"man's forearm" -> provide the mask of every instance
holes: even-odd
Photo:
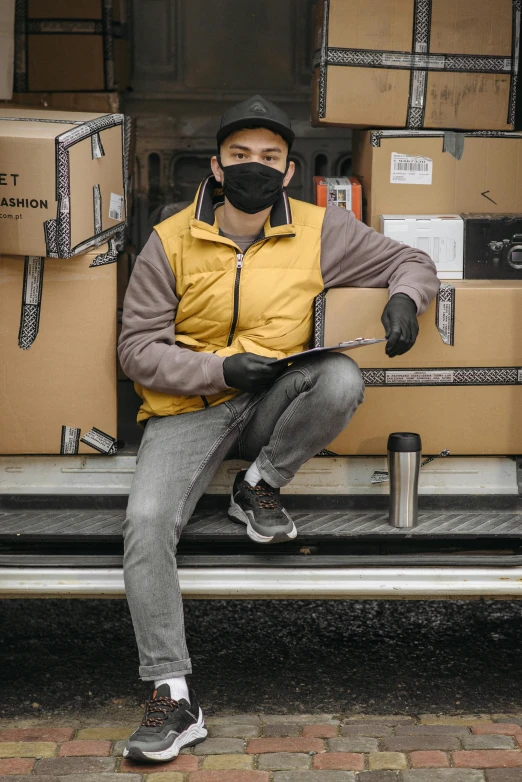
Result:
[[[389,287],[389,296],[403,292],[412,298],[416,305],[418,314],[424,312],[439,289],[440,283],[437,277],[435,264],[425,252],[399,243],[373,230],[356,219],[352,213],[333,206],[326,210],[323,226],[321,245],[321,266],[325,287]]]

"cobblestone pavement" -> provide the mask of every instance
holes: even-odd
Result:
[[[414,716],[388,715],[276,714],[222,714],[208,717],[209,738],[195,747],[184,751],[173,762],[145,765],[127,761],[121,757],[126,738],[135,728],[142,711],[109,714],[92,714],[81,719],[66,717],[0,720],[0,782],[52,782],[117,782],[124,779],[134,782],[522,782],[522,714],[484,714],[449,716],[422,714]]]

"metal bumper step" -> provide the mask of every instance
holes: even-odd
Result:
[[[406,530],[396,529],[389,524],[386,510],[327,510],[315,509],[310,511],[300,510],[292,511],[300,539],[362,539],[421,538],[471,539],[482,538],[522,539],[522,510],[450,511],[427,510],[419,512],[419,523],[415,528]],[[25,539],[52,540],[66,539],[85,540],[121,540],[125,513],[124,509],[24,509],[0,508],[0,542],[20,536]],[[245,538],[245,528],[229,519],[223,509],[215,511],[199,510],[194,513],[183,533],[184,540],[198,541],[213,538],[230,542]]]
[[[178,549],[178,568],[278,568],[299,569],[398,567],[487,567],[506,568],[522,566],[522,511],[420,511],[418,527],[406,530],[396,529],[388,524],[387,513],[381,510],[292,510],[298,531],[296,541],[262,547],[249,540],[244,526],[231,521],[224,509],[196,511],[183,532]],[[20,509],[3,507],[0,511],[0,567],[89,568],[123,568],[123,545],[122,526],[125,516],[125,509]]]

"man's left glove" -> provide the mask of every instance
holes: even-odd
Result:
[[[403,354],[410,350],[413,346],[418,334],[417,307],[415,303],[407,294],[397,293],[390,298],[383,312],[381,320],[384,327],[387,341],[386,348],[386,354],[391,357]]]

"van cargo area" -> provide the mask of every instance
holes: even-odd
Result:
[[[344,23],[329,43],[317,33],[323,19],[312,0],[245,2],[241,0],[133,0],[127,9],[124,0],[114,3],[114,57],[109,68],[101,34],[91,34],[96,49],[88,49],[88,36],[59,35],[72,68],[64,72],[43,20],[30,16],[23,51],[17,50],[13,95],[0,104],[12,116],[80,112],[94,124],[103,115],[113,116],[110,139],[97,124],[81,158],[70,153],[74,203],[83,204],[83,164],[104,170],[102,187],[89,180],[87,220],[72,211],[68,235],[58,237],[69,253],[58,258],[50,231],[64,227],[57,218],[44,234],[39,208],[28,209],[40,232],[30,250],[21,250],[19,225],[9,219],[0,269],[8,284],[0,287],[0,342],[15,333],[15,340],[0,358],[0,377],[20,386],[15,398],[8,400],[9,383],[0,385],[0,597],[124,598],[122,524],[143,430],[135,421],[141,401],[115,358],[125,292],[136,258],[156,224],[190,204],[216,150],[215,132],[226,108],[258,92],[288,112],[297,138],[290,154],[297,170],[287,190],[290,197],[315,203],[317,181],[346,178],[365,222],[379,230],[381,216],[478,212],[521,213],[522,134],[506,114],[511,97],[508,74],[498,74],[502,123],[479,103],[493,97],[474,91],[473,126],[456,133],[463,113],[432,105],[436,91],[429,92],[429,130],[400,131],[408,102],[409,70],[388,70],[390,85],[399,73],[402,104],[385,97],[391,131],[378,128],[380,89],[367,120],[351,67],[331,65],[334,51],[349,51],[351,23],[337,1],[329,3]],[[367,406],[330,448],[308,461],[281,494],[299,530],[296,540],[264,548],[253,544],[242,526],[227,518],[228,499],[236,473],[246,462],[224,461],[181,536],[177,555],[184,598],[293,598],[372,599],[522,598],[522,471],[520,307],[522,283],[498,276],[496,283],[461,280],[453,284],[455,354],[441,336],[438,302],[423,318],[417,351],[376,366],[360,354],[365,372],[401,369],[406,379],[392,388],[369,388]],[[403,400],[414,400],[413,428],[429,443],[420,472],[418,525],[404,530],[389,525],[386,437],[413,419],[393,412]],[[385,291],[360,291],[336,289],[326,306],[326,341],[351,339],[350,320],[367,329],[378,329]],[[43,134],[26,128],[25,135],[43,135],[41,158],[53,176],[47,189],[60,178],[45,145],[55,132],[50,124]],[[470,320],[482,309],[499,318],[485,340]],[[410,160],[430,160],[401,182],[395,155]],[[347,94],[357,103],[357,130],[344,126]],[[416,371],[437,375],[427,388],[411,379]],[[331,73],[323,98],[327,103],[321,116],[321,71]],[[381,84],[372,68],[364,68],[364,84]],[[474,428],[469,437],[459,436],[458,425]],[[67,316],[65,326],[56,316],[62,303]],[[469,370],[465,380],[453,381],[457,370]],[[82,60],[96,51],[96,68]],[[400,34],[411,40],[411,19]],[[449,133],[433,117],[447,117]],[[15,147],[22,166],[25,146]],[[494,258],[507,258],[503,243]],[[440,73],[431,73],[432,84],[440,84]]]

